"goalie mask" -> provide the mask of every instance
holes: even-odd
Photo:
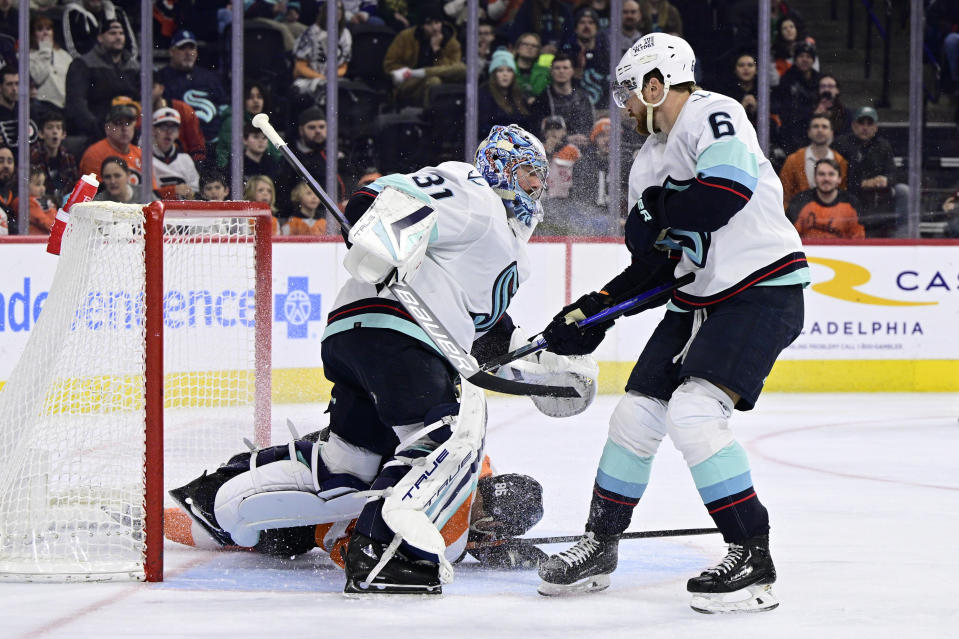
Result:
[[[508,205],[508,209],[516,219],[526,227],[524,234],[528,237],[543,215],[539,200],[544,190],[548,172],[548,163],[542,143],[533,135],[514,123],[507,126],[494,126],[485,140],[480,143],[473,162],[487,182]],[[539,185],[529,184],[527,173],[538,179]]]
[[[652,33],[641,38],[625,53],[616,69],[616,74],[611,93],[615,104],[621,108],[625,108],[630,95],[635,94],[647,108],[647,130],[653,132],[653,109],[662,105],[668,94],[671,86],[683,83],[695,81],[695,55],[689,44],[682,38],[664,33]],[[647,103],[643,97],[641,91],[646,75],[657,69],[663,76],[664,91],[660,100],[653,104]]]
[[[481,478],[477,487],[482,500],[482,505],[485,515],[484,520],[491,519],[489,523],[477,522],[484,532],[489,532],[499,538],[521,536],[543,518],[543,509],[542,486],[530,476],[518,474],[504,474]]]

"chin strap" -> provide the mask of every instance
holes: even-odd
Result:
[[[635,91],[641,102],[647,107],[646,111],[647,115],[647,129],[650,135],[655,132],[653,119],[654,115],[654,109],[662,105],[664,102],[670,90],[670,84],[668,80],[665,79],[663,95],[657,103],[653,104],[647,103],[639,90]]]

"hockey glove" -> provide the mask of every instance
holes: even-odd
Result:
[[[509,540],[505,540],[503,544],[497,546],[473,549],[469,551],[484,567],[509,570],[535,570],[540,564],[548,559],[548,555],[538,547],[531,545],[513,543]]]
[[[585,355],[593,352],[603,340],[608,329],[613,326],[613,321],[603,322],[583,328],[578,327],[575,323],[594,315],[613,305],[614,301],[610,296],[604,293],[593,292],[582,296],[575,302],[563,308],[554,318],[544,331],[543,336],[547,344],[547,350],[560,355]]]
[[[651,261],[643,257],[657,258],[654,252],[656,242],[664,237],[668,225],[662,212],[663,203],[666,191],[663,187],[653,186],[647,188],[628,214],[625,227],[625,239],[627,247],[632,255],[645,261]]]

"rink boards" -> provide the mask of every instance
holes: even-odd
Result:
[[[874,242],[866,245],[822,244],[806,246],[814,284],[807,291],[804,333],[783,354],[767,381],[767,390],[805,392],[858,391],[959,391],[959,341],[955,337],[959,308],[959,242]],[[346,249],[336,237],[326,241],[275,240],[273,251],[273,401],[278,403],[326,400],[330,389],[321,374],[320,339],[337,290],[347,276],[341,265]],[[554,313],[569,300],[600,286],[627,265],[628,255],[619,241],[534,241],[529,248],[533,275],[522,284],[508,311],[531,336],[544,327]],[[49,291],[57,258],[46,253],[42,244],[22,240],[3,244],[0,254],[0,380],[6,380],[18,359]],[[621,320],[595,354],[601,365],[601,392],[620,392],[633,362],[662,314],[663,308]],[[204,330],[231,330],[228,322]],[[188,325],[170,330],[191,330]]]

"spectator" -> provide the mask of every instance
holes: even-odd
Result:
[[[834,135],[839,136],[849,132],[851,120],[851,114],[841,100],[840,95],[840,83],[836,77],[828,73],[820,75],[819,82],[819,101],[813,114],[823,114],[830,118]]]
[[[619,58],[641,37],[646,34],[642,29],[643,14],[641,4],[638,0],[623,0],[622,6],[621,23],[621,47],[618,53]]]
[[[69,194],[79,178],[78,165],[75,157],[61,146],[66,136],[63,113],[57,110],[49,110],[39,122],[39,140],[31,146],[31,167],[44,171],[47,194],[59,206]]]
[[[275,181],[279,172],[279,165],[275,159],[267,153],[268,142],[264,133],[258,128],[249,123],[244,125],[243,134],[244,153],[243,168],[244,179],[254,175],[263,175],[269,177]]]
[[[88,139],[99,137],[100,127],[116,96],[125,96],[135,99],[139,99],[139,65],[124,48],[125,37],[121,21],[111,20],[102,23],[96,46],[80,57],[73,60],[68,70],[66,82],[66,102],[71,106],[67,111],[67,128],[71,135],[83,136]]]
[[[677,8],[666,0],[645,0],[642,10],[643,16],[643,22],[641,28],[644,33],[662,32],[682,37],[683,31],[682,19]]]
[[[266,176],[252,176],[247,181],[244,188],[243,199],[247,201],[267,203],[269,206],[273,216],[272,221],[273,231],[273,235],[278,235],[280,230],[279,223],[276,216],[278,211],[276,187],[272,179]]]
[[[167,100],[163,96],[165,89],[164,85],[155,79],[153,83],[152,95],[154,112],[162,108],[168,107],[174,109],[180,116],[180,122],[179,135],[177,141],[179,148],[191,156],[195,164],[199,165],[206,160],[206,141],[201,129],[199,119],[194,109],[180,99]],[[229,116],[224,114],[224,125],[229,132]],[[226,141],[229,143],[229,134]]]
[[[124,204],[145,203],[141,195],[141,184],[132,184],[133,175],[126,161],[120,156],[109,156],[103,160],[97,171],[101,182],[100,192],[95,196],[93,200],[115,202]]]
[[[596,12],[598,19],[598,28],[603,32],[608,33],[610,28],[610,13],[611,9],[609,0],[586,0],[578,3],[578,5],[581,9],[587,7]]]
[[[384,21],[385,25],[398,32],[409,28],[412,26],[408,16],[409,12],[407,0],[379,0],[377,4],[376,15]]]
[[[293,51],[295,59],[293,89],[303,96],[307,96],[313,104],[325,104],[326,69],[327,61],[326,47],[327,41],[325,3],[320,5],[321,9],[317,12],[316,22],[300,35],[295,44]],[[346,25],[342,1],[338,3],[338,43],[336,59],[338,77],[344,76],[352,53],[352,36]]]
[[[841,180],[841,188],[845,189],[847,184],[847,162],[841,154],[832,150],[830,146],[833,141],[833,134],[829,118],[823,115],[816,115],[809,121],[808,132],[809,145],[798,150],[788,156],[780,173],[784,196],[784,208],[788,208],[790,202],[798,193],[815,187],[814,167],[817,161],[823,159],[834,159],[838,163]]]
[[[516,42],[512,52],[515,60],[517,83],[527,96],[534,98],[540,96],[549,84],[549,67],[540,63],[541,40],[538,34],[530,32],[522,34]]]
[[[593,236],[610,235],[618,230],[618,213],[611,215],[609,195],[609,187],[611,180],[609,173],[611,126],[610,118],[601,118],[596,121],[590,135],[590,142],[574,169],[571,199],[574,206],[570,220],[572,234]],[[620,183],[624,183],[629,167],[629,162],[621,161]]]
[[[849,190],[861,203],[861,214],[894,211],[898,214],[898,224],[904,229],[908,212],[909,186],[901,183],[894,183],[895,163],[891,144],[878,133],[878,114],[874,108],[866,106],[857,109],[852,125],[852,132],[841,137],[836,141],[835,148],[849,161]]]
[[[298,118],[298,136],[294,144],[294,152],[311,175],[316,176],[323,184],[325,180],[327,159],[325,148],[327,133],[327,126],[324,112],[315,106],[303,111]],[[288,205],[290,195],[293,187],[299,180],[299,175],[285,162],[281,166],[276,184],[277,194],[284,208]],[[342,179],[338,176],[338,192],[335,197],[338,202],[344,197],[345,189]]]
[[[15,40],[18,38],[19,28],[18,24],[19,16],[19,12],[15,2],[12,0],[0,0],[0,35],[7,36]]]
[[[487,20],[481,20],[478,25],[477,44],[478,65],[480,69],[486,69],[495,47],[496,36],[493,24]],[[486,78],[480,77],[480,82]],[[518,57],[514,50],[514,56]],[[538,35],[537,37],[537,48],[538,46]]]
[[[578,147],[568,142],[566,125],[562,116],[549,116],[543,119],[540,135],[549,164],[549,171],[547,181],[546,197],[554,202],[569,199],[571,190],[574,166],[582,155]],[[544,234],[563,234],[566,228],[561,219],[567,213],[561,212],[556,220],[557,224],[544,228]]]
[[[774,93],[774,109],[783,120],[782,134],[786,151],[791,152],[802,144],[803,135],[811,115],[819,102],[819,72],[812,68],[817,56],[814,46],[804,43],[800,43],[795,46],[795,63],[783,76]]]
[[[537,105],[543,115],[557,115],[562,116],[566,124],[568,135],[573,136],[575,145],[585,146],[594,121],[593,108],[588,96],[574,82],[574,71],[572,59],[566,54],[560,53],[555,56],[551,65],[551,84],[538,101]]]
[[[8,234],[13,235],[18,233],[18,220],[17,209],[13,207],[13,203],[17,196],[17,183],[15,157],[14,150],[9,147],[0,145],[0,230],[0,234]]]
[[[63,30],[66,50],[74,59],[91,52],[99,42],[98,34],[102,33],[106,24],[115,21],[119,23],[124,35],[123,46],[132,58],[138,57],[138,49],[134,31],[125,12],[109,0],[83,0],[79,2],[66,3],[62,17]]]
[[[489,68],[490,76],[488,83],[480,88],[478,95],[478,114],[477,118],[479,135],[489,131],[493,125],[505,125],[515,123],[528,130],[534,130],[534,119],[530,114],[525,95],[516,81],[516,65],[512,55],[507,51],[502,49],[494,52]]]
[[[600,33],[598,29],[599,17],[596,11],[590,8],[577,11],[574,30],[575,37],[563,44],[562,51],[568,54],[574,63],[575,77],[579,82],[581,88],[588,96],[592,105],[598,109],[606,109],[608,104],[609,71],[610,65],[608,40],[605,33]]]
[[[186,200],[194,198],[199,189],[199,175],[193,160],[189,154],[179,151],[176,145],[182,119],[177,111],[169,107],[165,107],[153,112],[153,125],[154,143],[153,156],[154,160],[153,169],[155,178],[159,186],[158,191],[162,198]]]
[[[291,195],[291,200],[293,207],[291,214],[281,225],[283,235],[292,236],[321,236],[327,234],[327,220],[320,210],[320,199],[305,182],[301,181],[294,188]]]
[[[301,3],[296,0],[289,0],[286,4],[286,10],[280,18],[280,22],[289,30],[294,39],[298,38],[306,31],[308,27],[300,21],[301,13]],[[325,5],[321,4],[317,14],[325,15]],[[343,1],[337,3],[342,13]]]
[[[775,66],[779,76],[782,77],[793,64],[796,44],[803,43],[815,46],[815,40],[800,31],[799,23],[794,16],[787,14],[779,19],[776,25],[774,38],[772,47]],[[819,71],[819,63],[816,59],[812,65],[815,70]]]
[[[55,220],[58,208],[46,193],[45,172],[39,167],[30,167],[28,189],[29,197],[29,224],[28,235],[40,235],[49,234]],[[15,198],[12,204],[13,209],[19,211],[19,198]]]
[[[4,66],[0,71],[0,136],[3,144],[15,148],[18,140],[19,112],[19,74],[16,66]],[[31,118],[28,125],[28,136],[31,143],[37,139],[37,125]]]
[[[283,42],[283,53],[292,51],[295,41],[295,37],[284,18],[287,5],[285,1],[269,0],[254,0],[250,2],[244,2],[245,7],[244,14],[244,25],[251,24],[278,32]]]
[[[53,21],[44,14],[37,14],[31,19],[29,65],[31,79],[37,88],[37,99],[62,109],[65,103],[66,93],[66,79],[68,70],[73,58],[55,42]]]
[[[834,159],[820,159],[815,164],[815,188],[801,192],[792,200],[786,215],[794,224],[803,240],[832,239],[863,239],[865,235],[864,227],[858,222],[858,201],[846,191],[839,188],[840,178],[840,166]]]
[[[368,0],[346,0],[344,3],[345,13],[347,20],[352,23],[357,24],[385,25],[385,22],[377,16],[377,2]]]
[[[244,87],[244,124],[249,124],[257,113],[272,113],[272,100],[271,95],[266,85],[257,81],[247,81]],[[218,167],[223,168],[227,167],[230,161],[230,153],[232,141],[232,127],[231,106],[227,106],[222,115],[222,123],[216,144],[216,163]],[[273,144],[268,142],[267,154],[279,163],[282,159],[281,153]]]
[[[540,34],[543,46],[542,53],[552,54],[557,52],[562,44],[573,38],[573,16],[570,6],[561,0],[526,0],[518,10],[509,31],[511,41],[516,41],[521,33],[535,32]]]
[[[525,0],[488,0],[486,10],[489,19],[497,25],[507,26],[512,24],[521,6],[524,4]]]
[[[180,30],[175,33],[171,41],[169,65],[159,70],[156,75],[157,80],[165,86],[164,97],[169,100],[181,100],[193,108],[200,121],[201,129],[208,145],[216,143],[221,123],[221,115],[229,102],[229,97],[223,87],[219,75],[207,69],[196,66],[198,54],[196,37],[192,31]]]
[[[405,29],[396,35],[385,54],[383,70],[391,76],[396,87],[396,97],[400,103],[427,106],[429,87],[445,83],[460,83],[465,81],[465,65],[462,61],[461,48],[452,27],[442,21],[443,15],[440,9],[427,9],[422,12],[422,25]]]
[[[223,173],[216,169],[209,169],[200,175],[200,189],[201,199],[208,201],[226,201],[229,195],[229,187],[227,183],[227,179]]]
[[[105,137],[87,148],[80,161],[79,168],[81,174],[97,173],[106,159],[115,156],[123,158],[126,172],[130,175],[133,184],[139,184],[142,177],[142,153],[140,148],[132,143],[135,123],[139,114],[133,105],[119,104],[110,108],[104,125]]]

